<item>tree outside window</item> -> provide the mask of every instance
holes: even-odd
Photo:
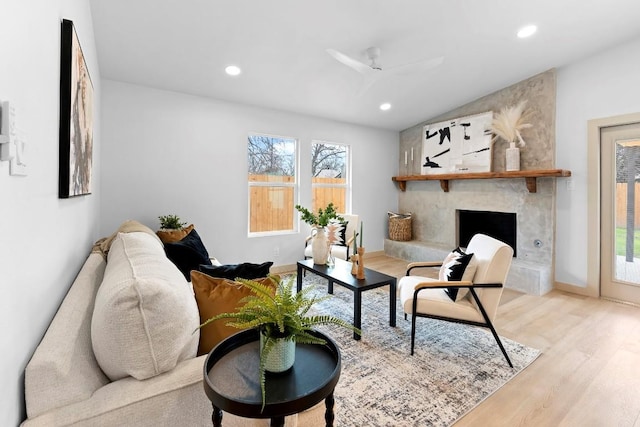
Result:
[[[249,196],[249,235],[270,234],[280,232],[289,232],[295,230],[294,215],[294,208],[296,197],[296,159],[297,141],[293,138],[264,135],[248,135],[248,174]]]
[[[332,202],[338,212],[345,213],[349,207],[348,203],[350,187],[349,186],[348,155],[349,153],[348,146],[339,144],[321,141],[312,141],[312,171],[313,211],[317,211],[320,208],[325,208],[328,204]]]

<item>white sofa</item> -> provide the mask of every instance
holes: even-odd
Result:
[[[25,374],[25,397],[28,418],[22,423],[23,427],[72,425],[77,426],[202,426],[211,425],[212,406],[203,389],[203,367],[206,356],[192,356],[178,362],[172,369],[143,380],[128,376],[112,381],[102,370],[93,350],[91,332],[93,312],[97,294],[103,279],[107,263],[101,253],[91,253],[68,292],[45,335],[27,366]],[[300,425],[309,426],[322,421],[322,410],[313,410],[286,418],[286,426]],[[227,413],[223,418],[224,427],[269,425],[268,420],[255,420],[239,418]]]

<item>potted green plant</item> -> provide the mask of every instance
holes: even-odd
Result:
[[[306,287],[299,292],[293,292],[293,278],[285,282],[276,276],[269,276],[273,286],[254,281],[238,278],[238,282],[250,289],[252,294],[240,300],[243,304],[234,312],[222,313],[211,318],[200,325],[201,328],[218,319],[231,319],[226,325],[241,329],[258,328],[260,332],[260,356],[259,373],[263,408],[265,403],[265,372],[284,372],[293,366],[295,359],[295,343],[324,345],[325,341],[309,333],[315,326],[333,324],[359,332],[357,328],[341,319],[327,315],[308,315],[309,310],[316,303],[330,297],[329,295],[323,297],[309,296],[314,287]]]
[[[331,220],[344,221],[344,218],[337,213],[333,203],[329,203],[325,209],[319,208],[317,214],[300,205],[294,206],[301,214],[301,220],[312,226],[312,251],[314,264],[325,264],[327,260],[329,252],[329,243],[326,235],[325,228]]]
[[[328,225],[330,220],[335,219],[342,221],[345,219],[337,214],[333,203],[329,203],[325,209],[319,208],[317,214],[312,212],[306,208],[299,205],[295,205],[295,207],[302,215],[300,219],[315,228],[324,227]]]
[[[158,218],[160,222],[160,228],[163,229],[172,229],[170,230],[176,229],[178,230],[183,228],[186,224],[186,222],[182,222],[180,218],[176,215],[167,215],[163,216],[159,216]]]

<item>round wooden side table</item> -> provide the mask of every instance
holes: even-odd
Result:
[[[283,426],[285,416],[294,414],[310,408],[325,399],[325,426],[333,426],[334,417],[333,408],[334,404],[333,393],[341,372],[341,355],[338,347],[332,339],[318,331],[311,332],[326,341],[325,345],[296,344],[296,354],[294,366],[288,371],[276,374],[266,372],[266,404],[262,410],[262,397],[259,379],[259,333],[257,329],[250,329],[238,333],[224,340],[209,353],[204,364],[204,389],[213,407],[212,420],[214,427],[222,427],[222,411],[248,418],[271,418],[271,426]]]

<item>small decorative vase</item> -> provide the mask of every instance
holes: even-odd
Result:
[[[277,338],[275,344],[271,349],[265,361],[265,370],[269,372],[276,373],[284,372],[291,368],[295,361],[295,341],[282,338]],[[266,338],[262,332],[260,334],[260,352],[262,352],[263,346]]]
[[[357,276],[358,262],[358,258],[357,254],[355,254],[350,257],[352,263],[351,274],[355,276],[356,274]]]
[[[315,228],[315,233],[313,234],[312,247],[312,253],[314,264],[322,265],[326,264],[329,250],[328,239],[324,228],[320,227]]]
[[[364,265],[364,255],[365,251],[364,247],[358,247],[358,264],[356,278],[359,279],[363,279],[365,278]]]
[[[516,147],[515,142],[510,142],[510,146],[506,150],[506,171],[520,171],[520,148]]]

